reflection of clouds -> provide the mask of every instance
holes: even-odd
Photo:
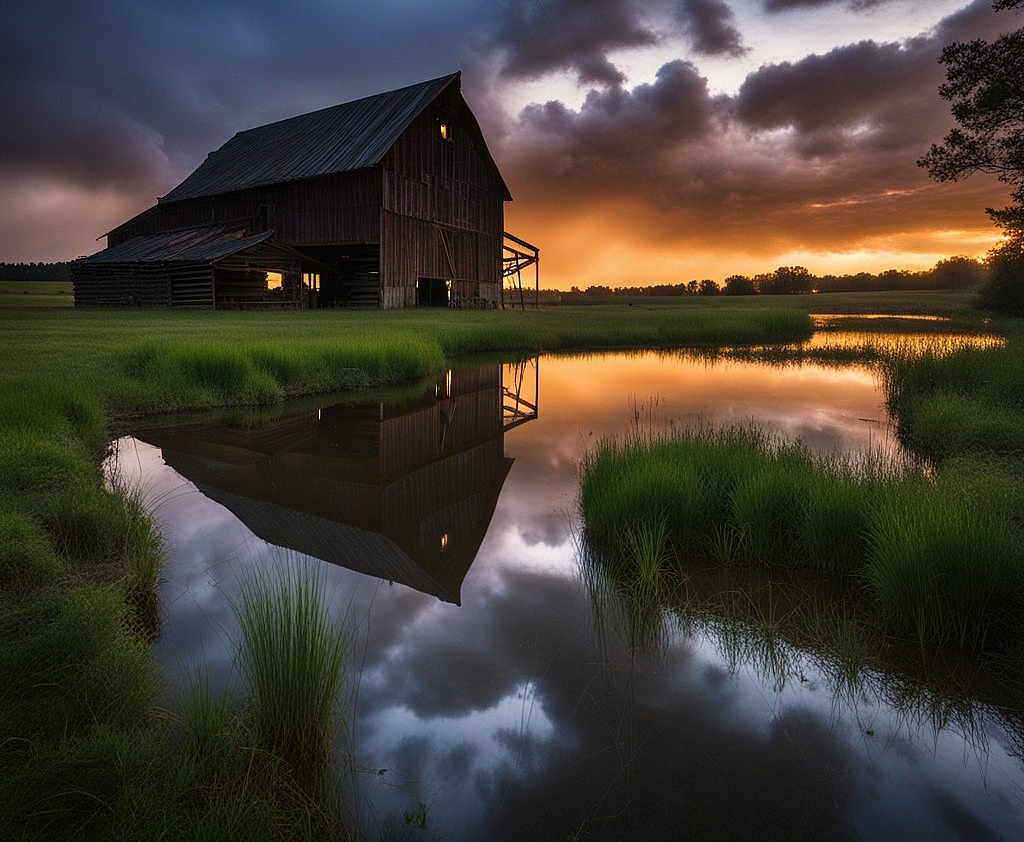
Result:
[[[751,421],[793,439],[809,424],[830,447],[838,443],[845,449],[864,449],[868,436],[862,418],[884,419],[883,399],[878,383],[870,372],[858,369],[837,369],[807,364],[799,366],[771,366],[725,359],[716,361],[652,352],[628,355],[609,355],[598,358],[545,357],[541,364],[543,389],[540,421],[520,428],[508,437],[508,449],[535,472],[553,459],[564,473],[575,467],[587,446],[602,437],[669,425],[731,424]],[[519,449],[537,455],[534,459],[518,454]]]
[[[567,516],[556,513],[551,513],[546,515],[543,514],[533,519],[530,524],[521,529],[520,534],[525,544],[531,546],[543,544],[549,547],[560,547],[564,542],[567,529]]]
[[[387,654],[386,680],[364,689],[363,696],[369,706],[402,705],[422,717],[460,717],[472,711],[492,708],[532,676],[546,669],[548,654],[543,640],[561,638],[562,615],[557,606],[580,598],[572,581],[540,574],[512,571],[505,573],[502,589],[479,594],[443,623],[418,623],[404,643]]]
[[[947,827],[956,834],[957,838],[973,840],[971,842],[995,842],[1003,837],[993,831],[982,817],[977,815],[964,805],[951,793],[933,790],[932,794],[934,807],[943,818]]]

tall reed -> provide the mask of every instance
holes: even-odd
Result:
[[[313,566],[293,562],[276,571],[257,573],[243,585],[238,612],[242,632],[241,665],[248,692],[249,715],[259,742],[279,756],[313,770],[326,770],[337,705],[337,697],[345,660],[346,644],[342,630],[333,622],[324,595],[322,578]]]

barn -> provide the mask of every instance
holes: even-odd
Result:
[[[420,305],[494,308],[502,301],[503,276],[521,278],[521,269],[538,261],[537,248],[504,232],[504,203],[512,198],[461,90],[461,73],[453,74],[237,133],[155,205],[107,233],[107,249],[76,262],[72,270],[76,305],[242,308],[406,307]]]

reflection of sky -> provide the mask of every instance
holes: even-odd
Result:
[[[648,838],[843,838],[960,839],[1012,838],[1021,821],[1024,778],[1006,735],[993,723],[982,739],[968,740],[890,709],[869,692],[851,699],[835,697],[826,678],[806,665],[803,682],[790,675],[780,688],[748,666],[730,670],[713,637],[676,633],[659,653],[630,652],[611,631],[596,628],[586,589],[577,577],[573,531],[579,458],[594,439],[643,427],[755,421],[786,436],[803,436],[814,449],[862,450],[880,444],[887,423],[878,386],[865,371],[767,367],[738,362],[706,363],[650,353],[583,358],[551,357],[540,360],[539,418],[506,434],[505,452],[515,459],[481,549],[463,584],[461,607],[337,567],[313,562],[323,574],[337,617],[351,632],[347,698],[363,818],[372,828],[426,803],[428,829],[443,839],[561,839],[586,830],[598,838],[639,833]],[[230,514],[161,463],[157,449],[124,439],[118,464],[128,480],[139,476],[165,527],[171,551],[163,588],[164,627],[157,654],[178,687],[203,664],[215,684],[232,676],[236,628],[231,605],[248,570],[281,563],[285,553],[256,538]]]

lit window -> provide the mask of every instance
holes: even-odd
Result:
[[[283,274],[279,272],[267,272],[266,277],[267,289],[270,290],[280,289],[282,287],[283,279]]]
[[[449,125],[445,122],[440,122],[440,135],[441,139],[447,141],[451,139],[450,130]]]
[[[448,545],[449,537],[448,533],[443,533],[440,538],[440,550],[445,551]]]

